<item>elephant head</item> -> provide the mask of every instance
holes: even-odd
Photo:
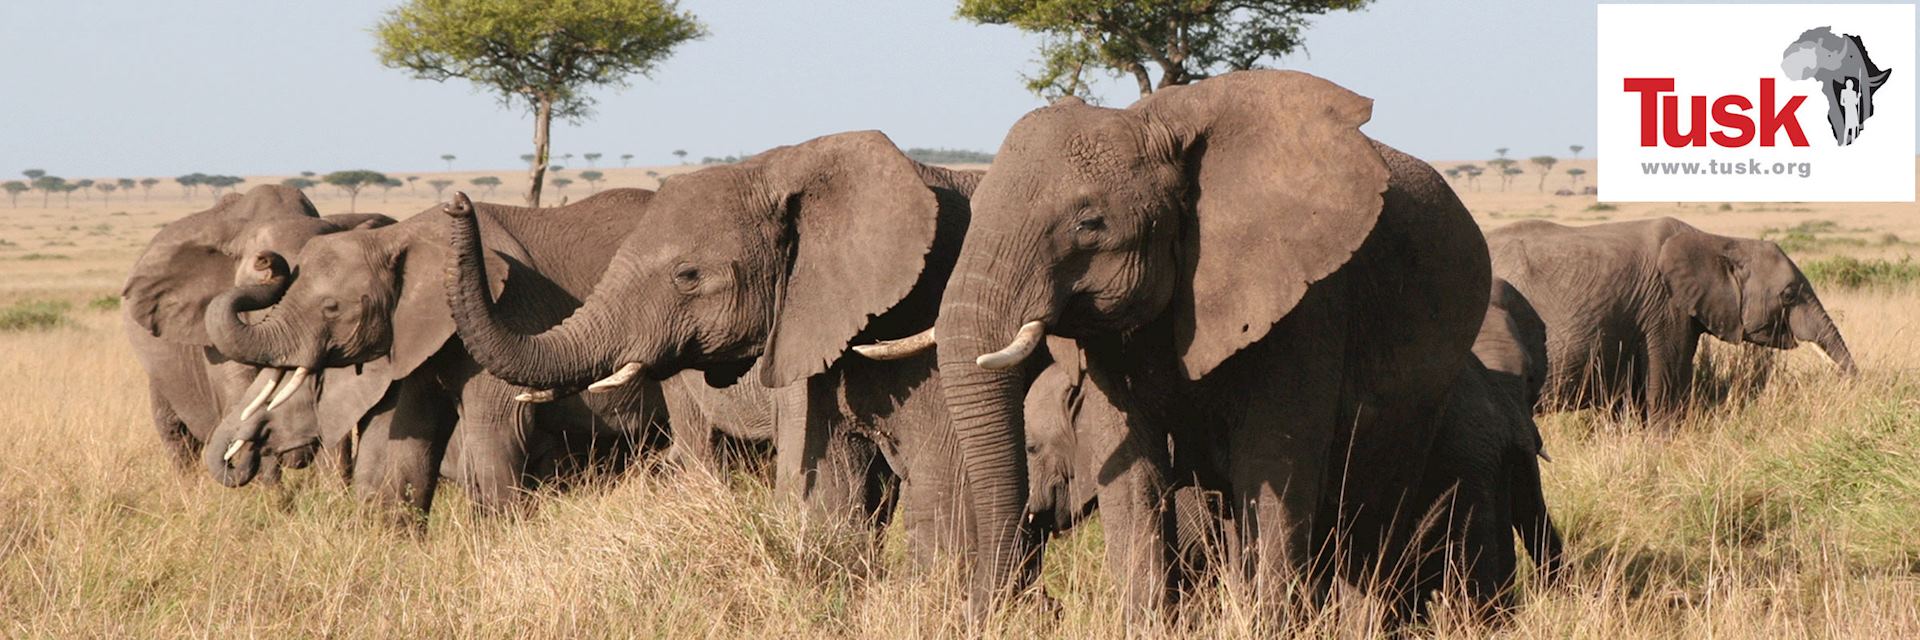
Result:
[[[1778,245],[1770,241],[1725,237],[1684,227],[1665,239],[1658,252],[1657,269],[1679,310],[1721,341],[1737,344],[1743,343],[1788,350],[1805,341],[1811,344],[1845,373],[1852,374],[1857,368],[1842,336],[1804,275]]]
[[[246,398],[222,400],[246,402],[257,396],[267,377],[279,380],[278,374],[232,363],[230,355],[215,350],[205,322],[209,301],[233,287],[270,288],[278,285],[254,258],[260,254],[294,253],[315,237],[360,228],[373,228],[392,222],[379,214],[354,214],[321,217],[300,191],[274,184],[222,198],[214,207],[168,224],[159,232],[135,264],[123,291],[123,312],[128,323],[148,335],[172,343],[204,348],[213,360],[245,369],[234,373],[255,379]],[[296,406],[285,411],[242,410],[237,404],[223,411],[221,431],[230,423],[313,425],[324,418]],[[284,393],[312,395],[313,380],[278,385]],[[243,476],[250,479],[255,467],[248,465],[234,473],[216,473],[217,478],[230,484]],[[313,452],[289,450],[288,466],[301,466]]]
[[[443,228],[434,217],[315,238],[299,249],[294,261],[272,251],[261,252],[257,263],[266,274],[259,283],[231,288],[209,301],[204,330],[218,350],[236,360],[266,368],[248,400],[271,412],[290,405],[325,414],[347,416],[346,425],[385,396],[392,381],[405,378],[443,347],[454,332],[443,289],[448,258]],[[322,440],[335,441],[339,435],[322,432],[319,421],[260,425],[248,420],[244,409],[239,420],[225,422],[212,438],[204,460],[217,479],[241,485],[250,477],[248,470],[261,452],[298,451]],[[512,238],[489,223],[501,269],[504,278],[506,260],[528,261]],[[248,314],[264,316],[249,322]],[[316,383],[323,389],[302,389]]]
[[[1063,531],[1071,528],[1085,515],[1096,496],[1098,488],[1095,478],[1075,471],[1079,464],[1076,458],[1080,449],[1078,424],[1083,385],[1081,355],[1073,341],[1050,336],[1047,347],[1054,361],[1034,379],[1026,394],[1024,406],[1026,451],[1029,485],[1026,507],[1029,524],[1038,530]]]
[[[1236,352],[1260,339],[1301,300],[1308,287],[1345,264],[1371,233],[1382,208],[1389,172],[1379,151],[1358,129],[1370,117],[1371,101],[1318,78],[1289,71],[1237,72],[1187,86],[1164,89],[1126,109],[1097,108],[1069,98],[1029,114],[1015,124],[974,195],[972,223],[946,291],[936,327],[940,372],[974,503],[979,559],[976,588],[981,596],[1008,587],[1020,555],[1016,541],[1028,480],[1023,441],[1021,373],[1014,366],[1051,333],[1095,343],[1138,334],[1149,327],[1166,329],[1177,375],[1198,381]]]
[[[482,243],[463,195],[449,205],[458,281],[449,291],[455,321],[469,352],[493,374],[512,383],[546,389],[573,388],[611,389],[644,376],[659,380],[689,368],[706,372],[709,383],[725,387],[759,360],[762,382],[775,388],[827,370],[874,319],[901,303],[916,288],[934,240],[940,203],[918,166],[877,131],[832,135],[764,152],[737,164],[712,167],[666,180],[649,207],[648,232],[628,235],[593,292],[570,318],[540,334],[525,334],[505,325],[491,313],[482,284],[498,267],[479,261]]]

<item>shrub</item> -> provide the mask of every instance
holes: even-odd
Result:
[[[1910,284],[1920,280],[1920,263],[1915,263],[1910,255],[1896,262],[1884,259],[1874,259],[1862,260],[1847,256],[1837,256],[1830,258],[1808,262],[1802,268],[1804,274],[1810,279],[1824,284],[1850,288],[1884,285],[1888,286]]]
[[[1618,206],[1608,203],[1596,203],[1589,206],[1584,210],[1589,211],[1614,211],[1618,210]]]
[[[89,300],[86,305],[88,309],[96,311],[110,311],[119,310],[121,303],[121,297],[111,294],[102,294]]]
[[[42,330],[56,328],[71,324],[66,315],[71,305],[65,301],[28,300],[19,302],[0,310],[0,331],[19,331]]]

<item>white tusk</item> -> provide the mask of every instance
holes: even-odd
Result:
[[[1809,342],[1809,343],[1819,355],[1823,357],[1828,363],[1838,366],[1838,362],[1823,346],[1816,342]]]
[[[606,392],[625,385],[641,372],[642,364],[635,362],[629,362],[624,365],[612,375],[595,382],[588,386],[588,390],[594,392]]]
[[[548,389],[542,389],[540,390],[531,390],[517,394],[514,398],[515,401],[523,403],[549,403],[556,399],[556,394],[554,390]]]
[[[234,457],[247,442],[246,440],[236,439],[229,446],[226,450],[223,459],[230,463]]]
[[[284,372],[278,369],[263,369],[256,379],[265,379],[266,383],[258,395],[245,407],[240,415],[241,421],[249,418],[263,405],[267,402]],[[230,458],[232,453],[227,454]]]
[[[975,361],[978,366],[992,370],[1003,370],[1016,366],[1030,356],[1046,335],[1046,326],[1042,321],[1036,320],[1022,325],[1014,338],[1006,347],[999,351],[979,356]]]
[[[303,382],[309,371],[306,367],[298,367],[288,378],[284,380],[279,391],[266,408],[270,411],[275,409],[287,400],[298,388]]]
[[[1538,457],[1544,461],[1549,463],[1553,462],[1553,459],[1543,445],[1537,453]]]
[[[857,354],[871,360],[884,361],[903,359],[915,355],[937,345],[934,327],[901,339],[879,341],[873,344],[852,346],[852,350]]]

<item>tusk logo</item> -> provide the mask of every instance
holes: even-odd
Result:
[[[1834,138],[1840,146],[1849,146],[1862,134],[1866,122],[1874,113],[1873,95],[1887,82],[1891,69],[1882,69],[1873,63],[1861,38],[1857,35],[1835,34],[1829,26],[1806,30],[1782,54],[1781,70],[1793,81],[1819,81],[1828,106],[1827,117]]]

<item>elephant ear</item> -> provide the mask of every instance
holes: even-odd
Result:
[[[922,272],[934,239],[939,207],[936,196],[926,185],[915,162],[909,159],[883,133],[868,131],[832,135],[764,153],[758,158],[774,196],[785,204],[792,261],[760,365],[762,384],[777,388],[825,371],[847,350],[849,342],[874,318],[905,299]]]
[[[1080,349],[1076,340],[1049,334],[1046,338],[1046,346],[1055,366],[1059,367],[1075,384],[1079,384],[1086,366],[1084,352]]]
[[[1175,295],[1176,346],[1185,376],[1197,381],[1239,350],[1260,339],[1301,300],[1309,286],[1343,266],[1371,233],[1381,212],[1390,169],[1359,127],[1370,119],[1372,101],[1320,78],[1296,72],[1244,71],[1158,92],[1131,107],[1172,132],[1181,147],[1191,209],[1180,253],[1181,278],[1189,287]]]
[[[392,312],[392,377],[397,380],[406,377],[443,347],[456,331],[446,291],[451,258],[447,227],[440,214],[431,211],[384,231],[394,233],[396,245],[392,251],[399,295]],[[496,300],[502,295],[514,266],[527,269],[532,261],[523,246],[488,211],[489,205],[476,204],[475,217],[480,227],[484,262],[491,296]]]
[[[239,259],[252,257],[236,255],[240,237],[258,226],[279,219],[317,218],[312,205],[302,196],[289,197],[276,185],[222,197],[213,208],[177,220],[162,227],[135,263],[121,293],[128,316],[150,334],[175,343],[199,346],[212,345],[205,331],[204,318],[208,301],[234,285]]]
[[[1740,265],[1734,258],[1731,239],[1693,230],[1683,230],[1666,239],[1661,245],[1657,259],[1657,268],[1672,295],[1674,303],[1706,327],[1709,332],[1724,341],[1739,342],[1742,338],[1742,322],[1743,290]]]
[[[330,446],[346,438],[357,429],[361,419],[379,403],[397,378],[392,373],[392,362],[388,359],[378,359],[359,365],[324,369],[321,392],[316,411],[324,443]]]

